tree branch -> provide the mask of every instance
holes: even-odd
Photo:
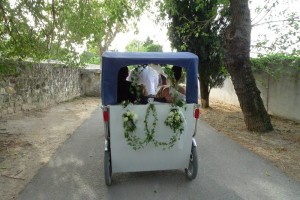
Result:
[[[265,24],[274,23],[283,22],[290,21],[292,20],[276,20],[274,21],[268,21],[266,22],[253,24],[252,27],[259,26]],[[293,21],[300,22],[300,20],[293,20]]]
[[[267,1],[263,7],[264,9],[261,9],[261,11],[258,13],[257,14],[251,21],[252,23],[263,11],[265,9],[267,9],[267,5],[269,4],[269,0],[268,3]],[[272,6],[270,9],[269,7],[269,11],[272,7],[274,7],[276,6]]]

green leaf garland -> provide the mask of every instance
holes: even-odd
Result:
[[[157,116],[157,112],[155,107],[154,104],[149,104],[148,108],[147,109],[144,121],[145,127],[146,137],[147,135],[146,140],[146,144],[151,143],[149,142],[153,141],[155,133],[155,129],[157,124],[158,119]],[[149,115],[152,110],[152,114],[154,118],[154,119],[152,123],[152,127],[150,131],[148,124]]]
[[[171,108],[170,112],[169,112],[168,116],[164,122],[165,125],[169,127],[170,127],[174,134],[170,137],[169,141],[165,142],[161,142],[154,139],[153,143],[154,141],[155,146],[163,146],[165,150],[165,146],[166,147],[169,149],[174,146],[177,141],[180,140],[180,137],[184,130],[184,125],[183,127],[184,119],[178,108]]]
[[[137,114],[132,111],[127,110],[123,115],[123,119],[124,135],[129,146],[130,146],[135,150],[141,149],[146,145],[152,142],[157,147],[162,146],[164,151],[167,147],[169,149],[174,146],[177,141],[180,140],[180,137],[184,130],[184,118],[177,107],[171,109],[164,123],[166,126],[170,127],[174,134],[170,137],[169,141],[164,142],[156,140],[155,137],[156,132],[155,131],[157,124],[158,120],[157,116],[157,112],[154,104],[149,104],[148,109],[147,107],[146,114],[144,120],[145,128],[144,126],[145,136],[147,136],[143,139],[135,135],[134,133],[136,129],[136,123],[138,119]],[[152,124],[149,124],[149,119],[152,112],[153,119]]]

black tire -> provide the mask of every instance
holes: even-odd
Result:
[[[189,165],[188,168],[185,169],[185,172],[187,179],[192,180],[196,178],[198,171],[198,165],[197,150],[195,146],[192,146],[190,157]]]
[[[112,170],[111,159],[111,155],[109,151],[105,151],[104,159],[104,163],[105,179],[106,185],[109,186],[112,184]]]

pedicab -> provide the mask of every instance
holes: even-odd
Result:
[[[101,90],[102,106],[105,134],[104,170],[105,176],[105,181],[108,186],[112,184],[112,173],[134,172],[164,170],[184,170],[187,178],[191,180],[196,178],[198,170],[197,146],[195,138],[197,130],[197,121],[199,117],[198,92],[198,81],[197,77],[198,65],[198,57],[194,54],[186,52],[105,52],[102,57],[102,69]],[[177,106],[171,103],[157,102],[153,96],[149,97],[147,103],[139,104],[129,104],[125,105],[117,102],[117,91],[118,73],[121,68],[125,66],[136,66],[141,64],[153,64],[161,66],[168,65],[175,65],[184,68],[186,72],[186,103],[182,106]]]

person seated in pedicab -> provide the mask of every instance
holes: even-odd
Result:
[[[169,103],[173,102],[175,98],[177,98],[184,101],[186,100],[186,91],[184,87],[179,85],[179,82],[181,78],[182,74],[182,67],[177,66],[173,66],[172,69],[172,70],[177,86],[175,87],[171,85],[167,85],[161,86],[156,95],[157,98],[165,98],[166,102]]]
[[[137,95],[138,97],[137,91],[138,89],[141,90],[141,94],[146,95],[147,95],[146,91],[144,86],[142,85],[138,88],[133,87],[131,81],[128,81],[127,78],[129,74],[129,71],[127,66],[121,68],[118,73],[118,77],[117,94],[117,101],[118,103],[122,103],[124,101],[128,101],[132,103],[136,103],[137,99],[138,101]]]
[[[132,90],[131,89],[131,82],[126,80],[127,76],[128,78],[129,72],[128,67],[123,67],[119,70],[118,74],[118,78],[117,93],[117,101],[118,103],[122,103],[124,101],[128,101],[132,103],[136,101],[137,95],[136,96],[136,91]]]
[[[145,96],[155,96],[156,92],[156,88],[158,87],[159,81],[159,74],[153,69],[148,65],[144,64],[145,65],[140,65],[138,71],[139,69],[138,77],[140,86],[141,85],[143,85],[143,88],[145,92],[142,94]],[[127,80],[131,80],[132,79],[132,75],[131,73],[127,79]]]
[[[165,76],[166,75],[160,74],[159,77],[160,75],[159,80],[159,86],[166,85],[167,85],[167,80]]]

